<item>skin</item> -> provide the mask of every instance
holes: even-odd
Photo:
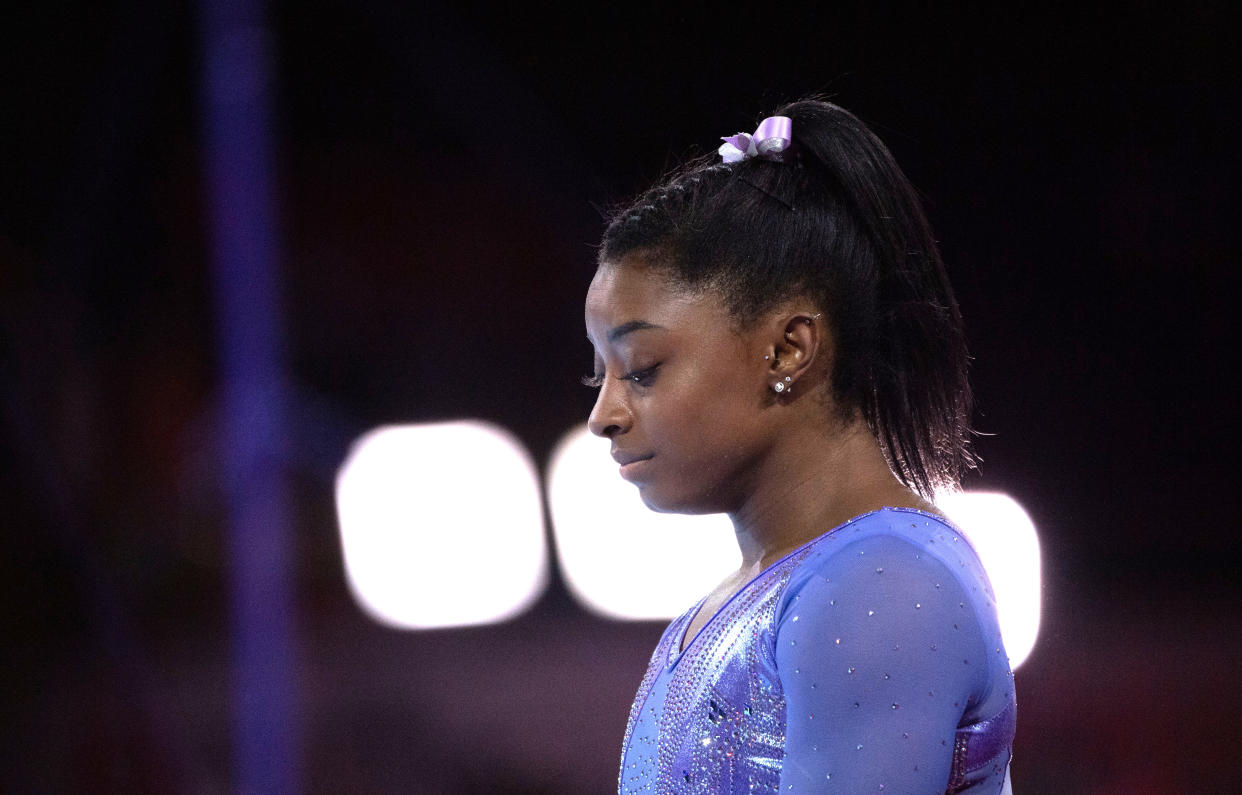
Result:
[[[877,442],[858,415],[843,420],[833,401],[830,378],[834,344],[820,309],[805,296],[795,296],[742,328],[731,316],[721,296],[713,290],[692,291],[673,283],[659,264],[638,253],[600,266],[588,291],[585,309],[587,335],[595,349],[595,372],[600,391],[587,425],[594,434],[610,439],[624,478],[636,484],[645,503],[656,511],[687,513],[725,513],[730,517],[742,555],[742,565],[710,594],[685,635],[688,641],[744,585],[781,557],[855,516],[886,506],[914,507],[935,513],[935,508],[899,482],[891,472]],[[788,386],[783,394],[772,389],[779,381]]]

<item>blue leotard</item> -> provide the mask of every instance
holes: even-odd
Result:
[[[938,516],[910,509],[886,508],[853,519],[778,561],[741,589],[690,640],[683,637],[701,603],[670,624],[655,651],[632,708],[625,736],[619,785],[621,793],[863,792],[926,793],[1000,793],[1005,783],[1015,725],[1016,707],[1012,676],[999,631],[992,591],[977,556],[957,529]]]

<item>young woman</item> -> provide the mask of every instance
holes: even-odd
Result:
[[[1005,785],[1015,722],[1015,694],[986,574],[963,537],[930,502],[938,490],[953,487],[969,462],[967,357],[958,309],[916,194],[882,143],[851,114],[829,103],[804,100],[781,109],[754,133],[727,138],[719,156],[693,163],[644,194],[611,220],[586,302],[586,326],[596,352],[594,384],[601,389],[588,426],[610,441],[621,472],[655,511],[729,514],[742,554],[742,566],[664,632],[635,699],[625,737],[619,786],[628,792],[1000,792]]]

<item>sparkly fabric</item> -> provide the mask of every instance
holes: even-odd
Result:
[[[911,509],[887,508],[857,517],[785,557],[747,584],[708,621],[682,652],[679,646],[701,603],[669,625],[655,651],[634,702],[626,730],[619,784],[620,792],[696,793],[793,792],[998,793],[1005,783],[1016,719],[1013,681],[1000,636],[991,589],[979,560],[957,530],[939,517]]]

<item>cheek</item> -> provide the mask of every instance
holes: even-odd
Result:
[[[675,447],[680,459],[699,462],[701,466],[712,468],[744,456],[761,408],[758,397],[748,395],[744,386],[736,381],[719,380],[711,382],[697,382],[694,389],[670,397],[668,404],[661,410],[652,427],[662,440]]]
[[[741,374],[734,372],[714,372],[702,380],[698,389],[697,409],[704,424],[720,433],[728,433],[730,429],[739,429],[750,425],[757,417],[762,408],[762,393],[756,393],[754,387]]]
[[[644,417],[644,433],[658,457],[646,480],[638,484],[641,497],[648,507],[661,512],[688,513],[728,512],[735,504],[734,493],[755,447],[754,417],[760,410],[757,400],[746,401],[739,384],[714,384],[709,388],[664,395],[665,401],[653,401]]]

